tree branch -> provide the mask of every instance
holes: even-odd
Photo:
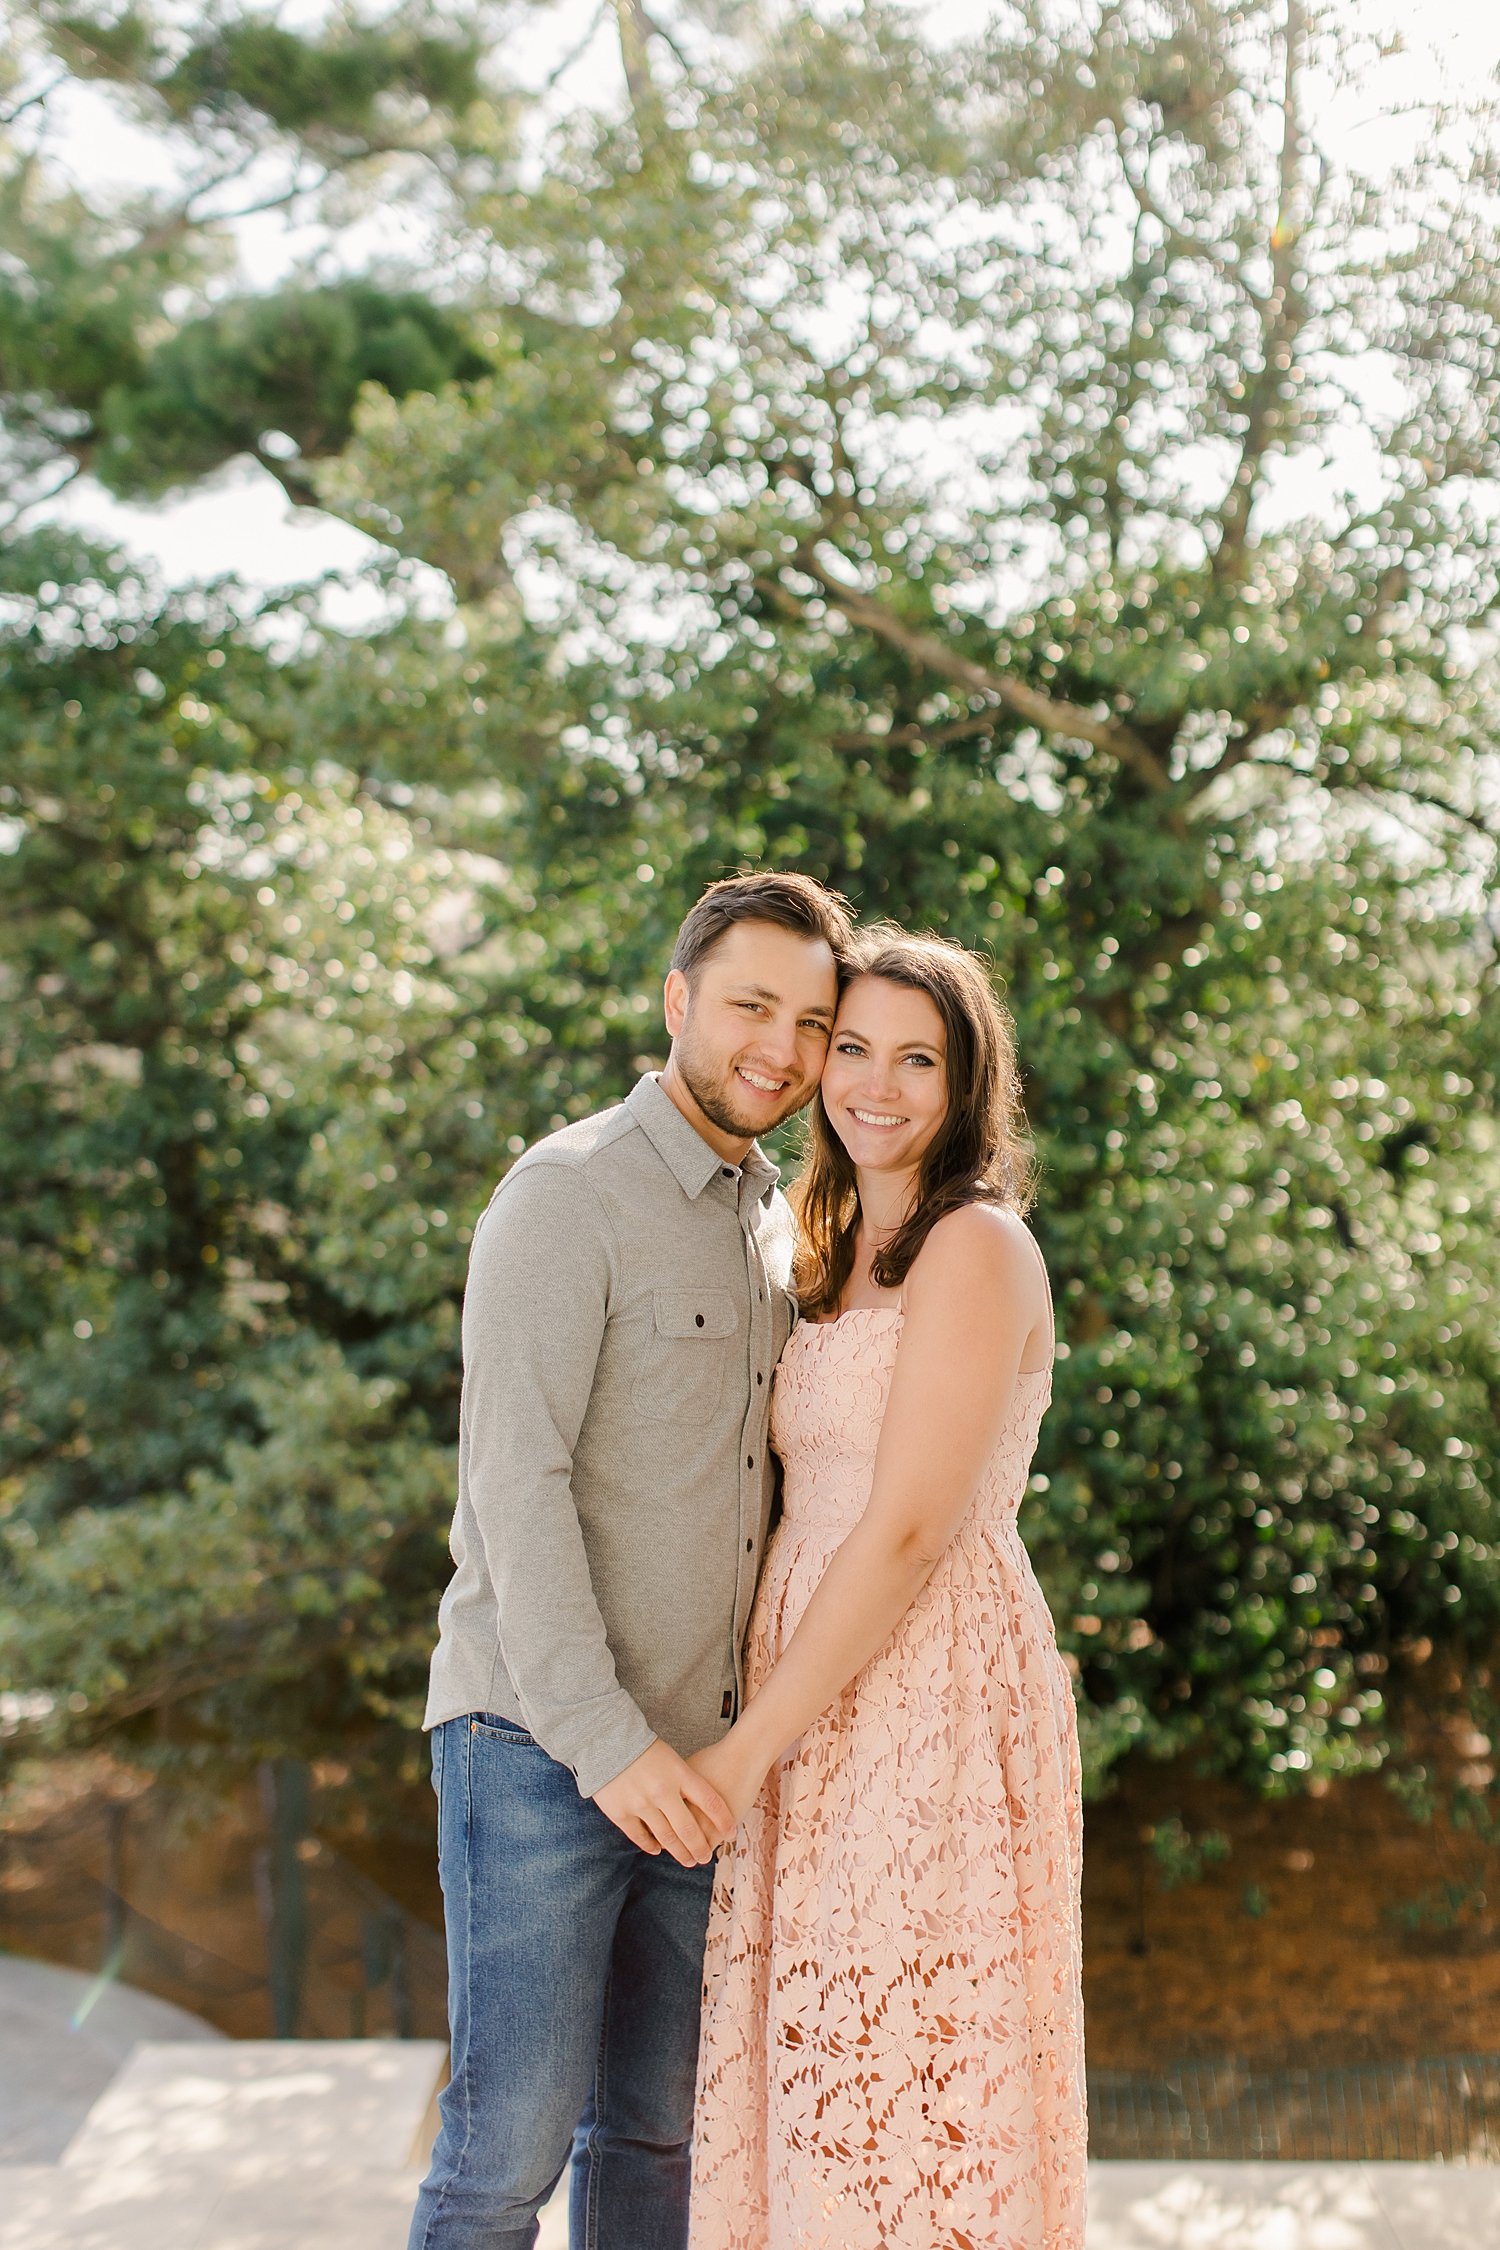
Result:
[[[1224,775],[1251,759],[1259,744],[1289,721],[1305,699],[1296,695],[1258,701],[1243,714],[1238,733],[1233,736],[1212,765],[1188,776],[1186,787],[1189,795],[1197,797]]]
[[[58,465],[58,473],[53,483],[44,491],[17,498],[12,504],[0,511],[0,531],[9,533],[15,530],[31,510],[48,504],[55,499],[82,473],[83,462],[68,453]]]
[[[649,63],[648,40],[653,28],[640,0],[614,0],[622,62],[632,109],[638,114],[656,107],[656,90]]]
[[[980,713],[928,727],[915,720],[880,732],[873,729],[840,733],[832,738],[832,747],[841,752],[892,747],[910,747],[919,744],[937,746],[992,732],[994,718],[988,713]]]
[[[1286,0],[1285,61],[1282,146],[1279,160],[1278,205],[1270,239],[1272,286],[1261,307],[1261,367],[1249,386],[1240,458],[1220,518],[1220,538],[1212,560],[1212,575],[1217,584],[1233,583],[1241,574],[1252,511],[1262,468],[1283,419],[1281,387],[1292,366],[1292,345],[1299,327],[1299,305],[1294,283],[1302,214],[1298,210],[1303,177],[1298,80],[1306,27],[1303,0]]]
[[[1151,191],[1145,168],[1132,164],[1121,119],[1111,114],[1109,122],[1114,138],[1122,175],[1142,215],[1161,229],[1163,248],[1185,257],[1201,259],[1215,268],[1257,305],[1262,301],[1245,276],[1237,260],[1220,245],[1198,235],[1170,216]]]
[[[1481,813],[1458,804],[1450,799],[1426,790],[1417,789],[1397,778],[1385,783],[1371,784],[1366,776],[1355,776],[1355,781],[1367,787],[1373,786],[1383,795],[1404,797],[1412,804],[1438,812],[1454,823],[1468,827],[1494,849],[1500,852],[1500,826],[1490,821]]]
[[[690,60],[670,30],[652,15],[641,4],[640,11],[643,20],[652,34],[663,41],[684,71],[690,74],[692,67]]]
[[[328,181],[326,166],[316,182],[294,180],[292,184],[236,209],[199,215],[193,208],[202,198],[240,178],[250,168],[250,158],[245,162],[194,185],[180,201],[137,235],[133,248],[135,255],[155,256],[185,235],[207,228],[232,224],[246,218],[285,208],[313,194]]]
[[[65,72],[20,100],[9,111],[0,111],[0,129],[10,129],[29,109],[44,106],[50,98],[68,83]]]
[[[544,83],[547,91],[552,91],[563,77],[581,58],[598,34],[604,18],[604,0],[600,0],[600,4],[595,10],[582,37],[567,51],[562,59],[549,74]]]
[[[829,602],[849,619],[899,651],[916,666],[1003,707],[1044,733],[1082,740],[1112,756],[1152,793],[1165,794],[1172,786],[1170,773],[1148,744],[1129,727],[1076,704],[1053,697],[1010,675],[991,671],[935,637],[905,623],[885,605],[829,573],[811,552],[801,551],[795,566],[820,586]]]

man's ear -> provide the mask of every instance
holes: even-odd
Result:
[[[663,1000],[665,1025],[670,1037],[676,1039],[686,1019],[691,988],[685,973],[675,968],[668,972],[664,986]]]

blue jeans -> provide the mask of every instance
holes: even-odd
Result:
[[[573,2250],[687,2250],[690,2154],[704,1942],[713,1871],[643,1854],[578,1790],[573,1776],[518,1726],[484,1713],[447,1721],[433,1732],[434,1783],[439,1803],[439,1861],[447,1930],[452,2076],[440,2099],[440,2130],[412,2223],[408,2250],[532,2250],[538,2218],[572,2151],[571,2236]]]

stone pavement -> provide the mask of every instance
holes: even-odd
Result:
[[[164,2042],[139,2045],[54,2163],[0,2167],[0,2250],[313,2250],[403,2250],[430,2106],[445,2052],[439,2042],[371,2040],[336,2042]]]
[[[56,2162],[95,2101],[112,2081],[135,2045],[144,2040],[219,2041],[222,2035],[202,2020],[153,1996],[49,1964],[0,1953],[0,2166]]]
[[[1088,2250],[1500,2250],[1500,2166],[1468,2167],[1397,2163],[1352,2164],[1234,2163],[1169,2164],[1110,2162],[1090,2165]],[[561,2192],[545,2215],[538,2250],[568,2250],[565,2197]]]
[[[1500,2250],[1500,2166],[1449,2166],[1413,2163],[1112,2163],[1091,2165],[1088,2250]]]
[[[1396,2163],[1355,2164],[1231,2163],[1166,2164],[1111,2162],[1090,2165],[1088,2250],[1500,2250],[1500,2165],[1467,2167]],[[538,2250],[568,2250],[565,2183],[543,2217]],[[404,2239],[393,2239],[389,2250],[404,2250]]]
[[[131,2014],[139,1995],[115,1994],[113,2015],[87,2035],[105,2000],[84,1977],[0,1959],[0,2091],[8,2137],[0,2143],[0,2250],[405,2250],[408,2219],[434,2123],[434,2098],[444,2057],[438,2041],[224,2042],[185,2018],[188,2036],[148,2037],[122,2060],[116,2046],[135,2028],[160,2031],[159,2002]],[[1107,2163],[1091,2167],[1088,2250],[1500,2250],[1500,2166]],[[545,2213],[539,2250],[567,2250],[565,2193]]]

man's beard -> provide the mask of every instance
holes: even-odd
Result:
[[[692,1047],[679,1036],[675,1056],[677,1072],[703,1115],[719,1130],[736,1138],[753,1139],[758,1131],[773,1130],[804,1105],[805,1096],[792,1100],[771,1119],[754,1120],[739,1114],[733,1106],[731,1093],[725,1088],[713,1085],[698,1068]]]

